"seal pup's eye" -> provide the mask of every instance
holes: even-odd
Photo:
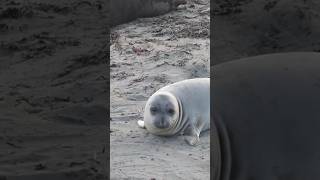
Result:
[[[170,108],[169,110],[168,108],[168,113],[172,115],[175,113],[174,109]]]
[[[151,107],[150,109],[151,113],[153,113],[157,112],[157,108],[155,107]]]

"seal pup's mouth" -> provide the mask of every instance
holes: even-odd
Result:
[[[157,128],[161,129],[165,129],[169,128],[171,124],[169,123],[172,121],[167,121],[163,119],[165,118],[161,118],[161,120],[155,121],[154,126]]]

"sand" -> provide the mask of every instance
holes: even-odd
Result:
[[[200,77],[209,77],[210,71],[210,46],[209,33],[210,10],[209,0],[191,0],[185,5],[180,5],[177,11],[151,18],[143,18],[111,28],[110,67],[110,108],[111,114],[110,131],[110,167],[111,179],[176,179],[210,179],[210,147],[209,132],[204,133],[201,138],[201,143],[195,147],[187,145],[182,136],[168,138],[155,136],[137,126],[137,121],[143,118],[143,111],[144,105],[150,95],[160,88],[171,83],[186,79]]]
[[[106,23],[107,7],[102,1],[73,0],[69,1],[57,0],[52,1],[32,0],[2,0],[0,4],[0,107],[0,178],[19,179],[106,179],[106,143],[107,91],[107,74],[106,68],[107,52],[107,34]]]

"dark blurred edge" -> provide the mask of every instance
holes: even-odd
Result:
[[[320,30],[318,14],[314,12],[319,12],[319,4],[312,6],[312,3],[319,3],[316,1],[266,1],[244,0],[211,0],[210,3],[210,60],[211,94],[211,117],[213,117],[213,85],[214,72],[211,70],[214,65],[247,57],[273,53],[279,53],[303,51],[308,52],[320,52]],[[213,144],[210,140],[210,156],[213,157]],[[210,159],[211,175],[213,171],[213,158]],[[251,8],[258,7],[257,4],[262,5],[262,10]],[[210,131],[211,139],[213,136],[212,130]],[[211,123],[211,129],[213,129],[213,123]],[[278,15],[283,13],[283,17]],[[211,179],[215,180],[212,176]]]
[[[107,175],[106,173],[107,179],[110,179],[110,119],[111,121],[110,112],[110,30],[111,24],[110,5],[110,0],[107,0],[106,6],[107,6],[108,11],[107,20],[106,25],[107,23],[107,34],[106,32],[107,36],[107,56],[105,57],[109,58],[107,60],[107,82],[108,88],[107,93],[107,107],[109,107],[107,112],[108,116],[107,120],[106,118],[107,134],[107,143],[106,147],[107,151],[107,167],[106,165],[107,171]]]
[[[213,53],[213,44],[214,40],[213,35],[213,29],[214,23],[213,19],[214,19],[212,11],[213,9],[213,1],[215,0],[210,0],[210,88],[214,87],[213,86],[213,82],[212,80],[213,74],[211,66],[214,64]],[[212,141],[210,141],[210,179],[213,179],[214,168],[213,167],[213,147],[214,149]],[[210,117],[212,117],[213,117],[213,106],[212,104],[213,100],[212,95],[210,95]],[[213,122],[212,118],[211,118],[210,129],[211,129],[210,134],[210,139],[214,136],[212,132],[213,126]]]
[[[106,129],[105,133],[106,137],[105,146],[104,150],[106,151],[106,156],[105,158],[104,156],[102,161],[106,162],[106,167],[102,167],[105,168],[104,174],[99,174],[99,177],[95,177],[95,178],[104,179],[109,179],[110,177],[110,143],[110,139],[109,135],[110,133],[109,129],[110,125],[110,112],[109,108],[110,102],[110,91],[109,87],[110,83],[110,70],[109,66],[110,58],[110,49],[108,48],[110,45],[109,39],[110,30],[109,25],[110,27],[109,21],[110,23],[109,16],[109,9],[108,9],[108,13],[106,21],[101,21],[106,27],[107,35],[105,41],[106,39],[106,55],[107,59],[105,61],[107,67],[106,68],[107,73],[106,74],[106,81],[108,89],[106,90],[107,94],[106,105],[106,114],[107,112],[106,121]],[[81,170],[77,171],[64,172],[52,173],[43,173],[28,175],[1,175],[0,173],[0,180],[36,180],[40,179],[51,180],[77,180],[88,179],[83,177],[79,176],[79,174],[88,174],[92,173],[85,170]],[[105,3],[106,8],[110,8],[109,7],[109,0],[107,0]]]

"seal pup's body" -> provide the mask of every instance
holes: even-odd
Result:
[[[144,121],[138,121],[139,126],[147,129],[151,133],[156,135],[169,136],[179,134],[183,134],[188,144],[195,145],[199,142],[199,137],[200,133],[210,128],[210,78],[197,78],[195,79],[190,79],[182,81],[163,87],[153,94],[147,101],[144,112]]]

